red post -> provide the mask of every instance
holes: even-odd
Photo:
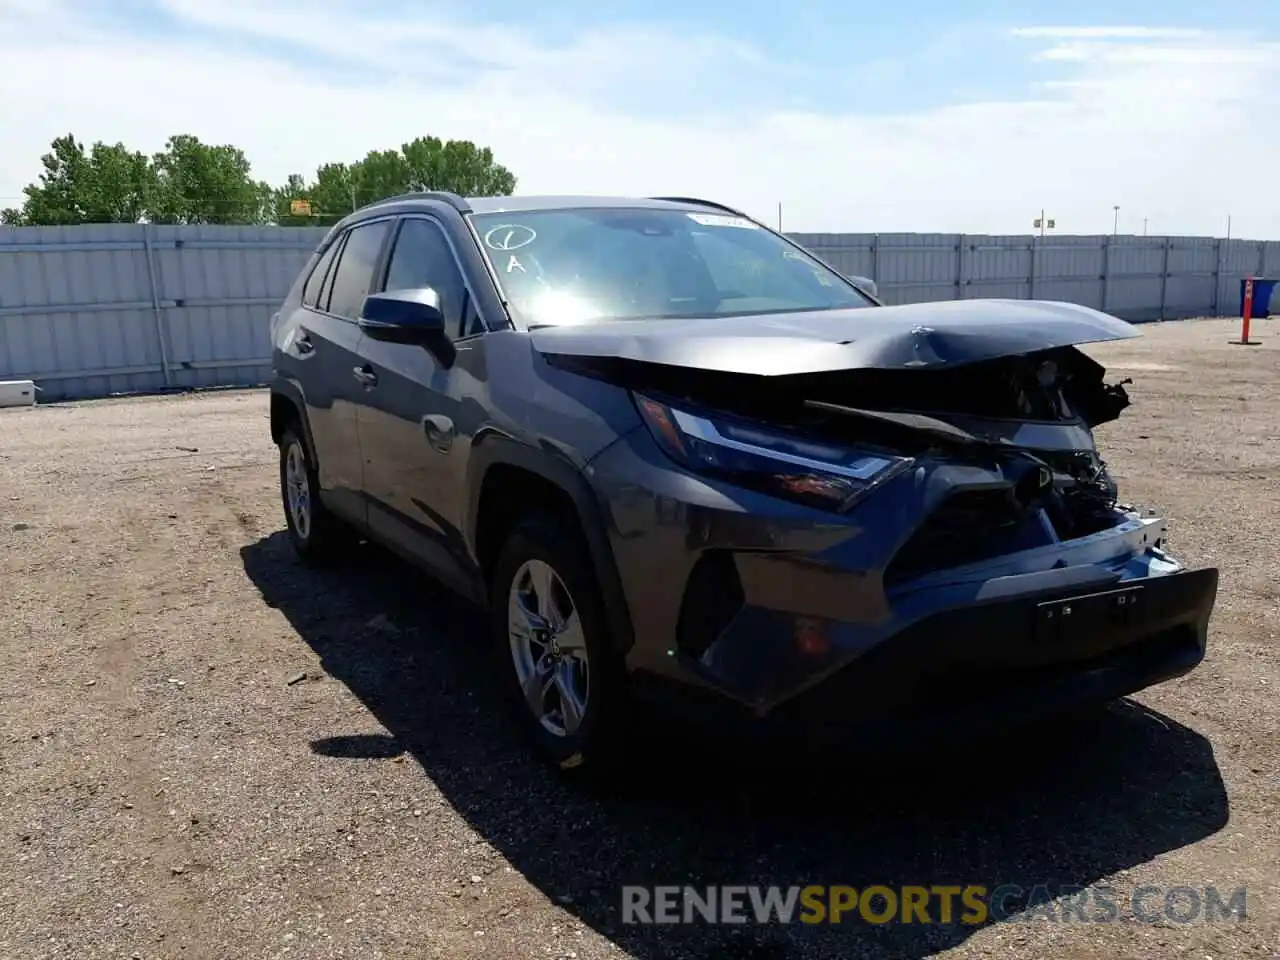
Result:
[[[1245,278],[1242,315],[1242,324],[1241,343],[1248,343],[1253,302],[1254,281],[1251,276]]]
[[[1250,341],[1249,336],[1252,315],[1255,277],[1247,276],[1244,280],[1244,290],[1242,308],[1242,326],[1240,339],[1231,343],[1242,345],[1257,345],[1260,341]]]

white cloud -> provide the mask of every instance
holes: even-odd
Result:
[[[1103,62],[1118,65],[1135,64],[1163,64],[1177,68],[1240,64],[1257,64],[1265,67],[1269,62],[1275,62],[1280,45],[1254,41],[1234,45],[1223,42],[1219,37],[1215,43],[1187,42],[1155,44],[1122,44],[1102,42],[1077,42],[1057,44],[1038,50],[1034,59],[1046,61]]]
[[[0,205],[12,205],[53,137],[65,132],[155,150],[176,131],[243,146],[260,176],[275,181],[333,159],[352,159],[425,133],[486,143],[519,176],[521,193],[703,194],[771,219],[781,200],[788,230],[1021,232],[1043,206],[1068,233],[1110,230],[1113,204],[1121,204],[1121,229],[1137,230],[1148,216],[1152,232],[1220,234],[1232,212],[1235,235],[1274,236],[1280,233],[1280,197],[1268,195],[1269,173],[1280,142],[1273,112],[1280,62],[1273,44],[1229,35],[1151,27],[1028,28],[990,37],[991,45],[1014,42],[1041,83],[1000,100],[950,104],[889,116],[872,106],[895,98],[884,88],[865,87],[860,102],[827,102],[824,111],[785,109],[781,97],[805,83],[808,103],[822,100],[821,73],[806,63],[781,63],[740,42],[646,25],[581,30],[553,44],[515,26],[360,13],[337,3],[300,8],[235,0],[164,0],[167,8],[202,28],[164,39],[134,35],[51,0],[0,0],[0,143]],[[930,65],[917,59],[877,76],[910,78]],[[975,72],[984,66],[984,48],[972,52]],[[732,96],[741,77],[747,95]]]
[[[1197,28],[1190,28],[1138,26],[1036,26],[1018,28],[1011,32],[1016,36],[1029,39],[1044,39],[1063,40],[1068,39],[1101,40],[1115,39],[1122,40],[1177,40],[1205,36],[1207,31]]]

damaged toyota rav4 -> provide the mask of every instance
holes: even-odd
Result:
[[[332,228],[271,323],[274,371],[270,415],[289,535],[304,560],[335,560],[362,538],[385,545],[488,609],[494,667],[519,719],[541,752],[563,768],[591,769],[618,759],[643,710],[657,708],[687,731],[794,751],[973,735],[1123,696],[1190,671],[1202,660],[1219,577],[1215,569],[1188,570],[1165,550],[1165,522],[1123,504],[1091,431],[1119,416],[1130,400],[1078,346],[1137,336],[1130,324],[1080,305],[987,299],[883,306],[869,281],[846,277],[764,224],[717,204],[691,199],[489,198],[421,192],[363,207]]]

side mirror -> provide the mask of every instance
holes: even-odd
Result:
[[[367,296],[358,324],[370,337],[391,342],[425,344],[446,339],[445,322],[437,292],[433,288],[424,288],[390,291]]]
[[[863,292],[872,298],[878,300],[878,289],[876,283],[869,278],[858,276],[851,276],[847,278]]]

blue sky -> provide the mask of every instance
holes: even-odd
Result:
[[[670,65],[685,73],[696,73],[698,82],[678,106],[685,111],[732,100],[763,97],[772,103],[828,109],[855,101],[861,111],[884,114],[951,104],[975,98],[1020,98],[1033,95],[1037,83],[1062,78],[1068,71],[1028,60],[1029,45],[1012,31],[1036,25],[1087,28],[1137,26],[1161,28],[1219,30],[1237,27],[1254,36],[1280,33],[1280,7],[1257,0],[1225,0],[1215,5],[1177,1],[1132,0],[1119,15],[1115,4],[1102,0],[1033,4],[1011,0],[974,0],[959,4],[933,0],[884,0],[860,5],[834,0],[780,3],[775,0],[612,0],[587,4],[582,0],[470,0],[440,3],[400,0],[372,5],[345,3],[368,23],[382,22],[393,32],[397,21],[444,16],[456,22],[500,23],[517,27],[549,47],[569,41],[584,29],[658,27],[670,32],[724,38],[767,54],[773,69],[737,70],[701,69],[696,62]],[[196,39],[220,38],[244,48],[247,38],[233,27],[216,27],[192,21],[182,10],[146,0],[109,0],[87,7],[96,21],[129,29],[135,36]],[[292,44],[278,36],[258,39],[249,44],[307,69],[343,70],[349,61],[340,55],[318,59],[303,38]],[[640,88],[613,101],[633,111],[672,110],[672,104],[653,103]],[[304,17],[298,24],[300,34],[308,30]]]
[[[0,100],[18,106],[0,118],[0,204],[13,203],[51,138],[66,131],[152,150],[177,131],[243,146],[260,176],[274,180],[427,133],[485,142],[518,174],[522,192],[705,192],[763,215],[782,201],[794,229],[1021,231],[1029,212],[1046,206],[1075,233],[1109,229],[1114,203],[1122,205],[1122,225],[1181,233],[1220,233],[1227,214],[1258,236],[1280,232],[1280,200],[1246,198],[1241,186],[1269,179],[1268,146],[1280,140],[1280,125],[1256,118],[1280,99],[1280,5],[1230,0],[1217,6],[1131,1],[1121,16],[1097,0],[1050,4],[916,0],[877,3],[633,0],[585,3],[488,1],[363,4],[343,0],[0,0]],[[22,78],[42,76],[34,91]]]
[[[1114,3],[1098,0],[1034,4],[1012,0],[971,0],[959,4],[942,0],[883,0],[861,4],[829,0],[783,3],[772,0],[612,0],[587,3],[582,0],[469,0],[442,3],[402,0],[373,4],[346,3],[350,11],[366,10],[365,22],[383,22],[393,31],[397,21],[444,15],[456,22],[501,23],[518,27],[549,47],[569,40],[585,28],[660,26],[667,31],[726,38],[768,54],[775,71],[705,72],[689,106],[761,94],[772,101],[830,108],[856,97],[861,109],[884,114],[960,102],[976,95],[1017,98],[1031,95],[1037,82],[1061,78],[1066,71],[1028,61],[1028,43],[1011,33],[1030,26],[1237,29],[1256,37],[1280,33],[1280,4],[1270,5],[1263,0],[1224,0],[1215,4],[1131,0],[1119,14]],[[93,17],[126,26],[137,35],[225,38],[229,42],[245,43],[236,30],[205,26],[149,0],[109,0],[95,7]],[[286,55],[300,66],[341,68],[345,57],[317,61],[306,42],[282,45],[275,37],[258,41],[273,53]],[[633,109],[654,109],[637,90]],[[696,63],[677,64],[682,71],[698,70]],[[308,30],[303,18],[298,31]]]

